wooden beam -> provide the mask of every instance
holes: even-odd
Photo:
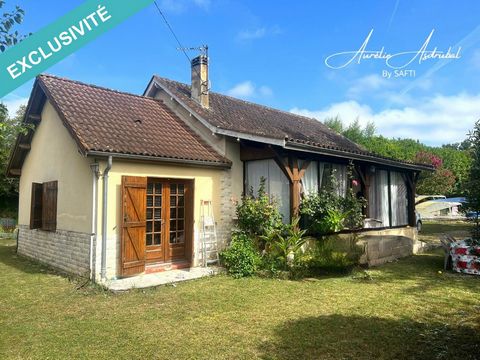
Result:
[[[17,146],[21,149],[25,150],[29,150],[31,149],[31,145],[26,143],[21,143]]]
[[[27,122],[34,123],[32,124],[38,125],[40,123],[41,119],[41,115],[35,114],[29,114],[27,120]]]
[[[286,162],[284,158],[274,149],[272,147],[272,151],[274,152],[274,159],[277,164],[284,173],[291,183],[293,182],[293,174],[289,166],[288,162]]]

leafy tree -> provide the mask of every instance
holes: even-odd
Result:
[[[8,112],[6,106],[0,103],[0,208],[11,212],[16,213],[16,204],[18,196],[18,179],[14,178],[7,178],[6,173],[6,169],[9,160],[10,154],[19,133],[28,131],[28,128],[21,123],[27,106],[21,106],[17,112],[16,116],[12,118],[8,117]]]
[[[343,134],[344,128],[343,124],[341,120],[338,116],[334,117],[333,117],[325,119],[324,124],[331,129],[340,134]]]
[[[19,42],[23,40],[26,36],[18,34],[18,31],[14,31],[15,25],[22,24],[24,17],[24,10],[17,5],[14,10],[5,12],[0,17],[0,53],[2,53],[10,47],[15,45]],[[4,7],[6,1],[0,0],[0,10]]]
[[[470,133],[469,138],[471,142],[471,153],[473,158],[473,162],[470,171],[468,181],[466,199],[467,199],[466,208],[476,214],[475,219],[475,224],[473,232],[473,238],[478,242],[480,242],[480,223],[479,219],[480,205],[480,120],[478,120],[472,132]]]
[[[430,193],[439,193],[447,195],[464,195],[466,184],[472,160],[470,153],[471,144],[469,139],[457,144],[448,144],[441,147],[431,147],[421,143],[417,140],[409,139],[390,139],[376,134],[374,124],[370,123],[362,128],[358,119],[346,128],[339,117],[338,117],[326,119],[324,124],[362,146],[367,150],[378,155],[389,157],[405,161],[413,161],[422,162],[421,159],[417,159],[417,154],[422,153],[426,153],[436,156],[442,163],[442,167],[434,173],[423,173],[421,179],[418,190]],[[451,186],[452,178],[454,183]]]

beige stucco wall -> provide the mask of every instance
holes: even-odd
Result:
[[[89,165],[91,160],[84,157],[78,152],[76,144],[51,104],[47,101],[42,112],[42,120],[37,128],[31,144],[31,148],[24,162],[20,179],[19,212],[19,225],[30,225],[31,186],[34,181],[40,183],[58,180],[57,217],[57,229],[61,230],[91,233],[92,195],[92,177]]]
[[[114,159],[109,176],[108,213],[107,234],[107,279],[116,278],[119,274],[121,237],[121,180],[123,175],[164,178],[194,179],[194,253],[193,266],[198,265],[200,256],[199,251],[200,245],[199,241],[200,229],[200,200],[211,200],[213,206],[215,219],[217,223],[217,231],[220,244],[225,244],[232,226],[232,219],[235,212],[232,199],[241,197],[238,184],[233,185],[232,174],[238,175],[238,169],[225,169],[156,163],[136,162]],[[103,178],[99,182],[98,207],[99,211],[98,232],[97,244],[101,244],[102,192],[102,186]],[[100,256],[100,246],[97,246],[96,260],[96,273],[99,274],[101,269]],[[102,173],[106,163],[101,161],[100,168]],[[232,146],[231,151],[235,153],[235,146]]]

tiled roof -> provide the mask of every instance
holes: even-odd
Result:
[[[337,147],[353,151],[364,151],[360,146],[332,130],[319,121],[314,119],[275,109],[213,92],[209,93],[210,109],[205,109],[190,97],[190,86],[182,83],[155,76],[155,81],[164,86],[193,110],[210,122],[215,127],[247,134],[282,140],[287,139],[308,142],[322,143],[326,146]]]
[[[377,155],[369,152],[359,145],[332,130],[318,120],[279,110],[213,92],[209,92],[209,109],[204,108],[191,98],[189,85],[154,75],[154,81],[160,86],[170,93],[189,108],[216,128],[250,135],[285,141],[286,146],[304,145],[319,149],[344,153],[348,159],[349,154],[361,156],[368,160],[373,162],[377,159],[390,165],[414,167],[430,169],[428,165],[405,162]]]
[[[211,163],[228,164],[229,160],[219,154],[196,134],[161,101],[150,98],[130,94],[47,75],[40,75],[37,79],[41,87],[60,115],[77,142],[83,152],[101,152],[139,155],[170,159],[189,160]]]

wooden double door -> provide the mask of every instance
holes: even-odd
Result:
[[[122,176],[122,260],[121,269],[124,276],[142,273],[145,269],[145,265],[149,263],[167,263],[185,261],[191,262],[193,230],[193,180],[153,178]]]

